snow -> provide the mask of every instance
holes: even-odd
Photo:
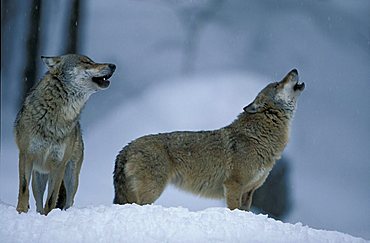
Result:
[[[231,211],[225,208],[209,208],[203,211],[191,212],[187,209],[179,207],[166,208],[161,206],[151,205],[140,206],[136,204],[104,206],[93,206],[82,208],[71,208],[66,211],[54,210],[46,217],[38,214],[33,210],[26,214],[18,214],[14,207],[0,203],[0,241],[4,243],[11,242],[71,242],[167,242],[306,242],[367,242],[363,239],[353,237],[349,235],[333,231],[317,230],[304,226],[300,223],[294,224],[283,223],[269,218],[265,215],[256,215],[252,213],[238,210]]]

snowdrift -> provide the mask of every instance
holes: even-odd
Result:
[[[13,206],[9,206],[0,203],[0,242],[82,242],[205,242],[341,242],[366,242],[365,240],[342,233],[333,231],[315,230],[299,223],[294,225],[273,220],[264,215],[256,215],[252,213],[237,210],[231,211],[226,208],[211,208],[196,212],[191,212],[187,209],[179,207],[167,208],[155,205],[148,205],[144,206],[132,205],[93,206],[84,208],[72,208],[66,211],[54,210],[46,217],[38,214],[33,210],[26,214],[18,214]]]

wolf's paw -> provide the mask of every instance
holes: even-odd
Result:
[[[36,210],[38,214],[39,213],[41,215],[45,215],[43,207],[42,209],[38,209]]]
[[[27,204],[27,206],[20,204],[18,204],[16,209],[19,214],[22,213],[27,213],[29,209],[29,204]]]

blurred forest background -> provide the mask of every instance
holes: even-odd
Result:
[[[341,231],[370,239],[370,189],[370,95],[370,1],[320,0],[249,1],[239,0],[124,0],[91,1],[83,0],[29,0],[1,0],[1,132],[0,201],[15,205],[18,183],[17,152],[12,133],[12,125],[24,96],[46,70],[40,59],[41,55],[51,56],[72,53],[85,54],[97,62],[111,62],[117,64],[117,71],[111,79],[112,83],[109,89],[95,94],[89,101],[82,115],[82,124],[86,144],[85,161],[81,174],[81,182],[75,206],[112,202],[112,187],[111,179],[115,154],[129,141],[144,134],[175,130],[216,129],[233,120],[267,82],[280,80],[291,68],[297,68],[307,87],[299,102],[289,144],[282,161],[278,162],[265,186],[255,198],[256,212],[260,211],[288,222],[301,222],[312,227]],[[195,211],[210,206],[223,206],[223,202],[205,200],[186,195],[171,188],[159,202],[167,206],[183,206]],[[227,87],[235,87],[229,94]]]

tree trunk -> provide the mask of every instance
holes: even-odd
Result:
[[[78,51],[79,47],[79,31],[80,21],[81,1],[79,0],[73,0],[72,2],[69,20],[68,26],[67,45],[65,53],[75,53]]]
[[[23,99],[25,98],[29,91],[33,86],[35,84],[37,72],[37,64],[39,48],[39,40],[41,9],[41,0],[32,0],[30,17],[26,47],[26,66],[24,71],[23,90]]]

